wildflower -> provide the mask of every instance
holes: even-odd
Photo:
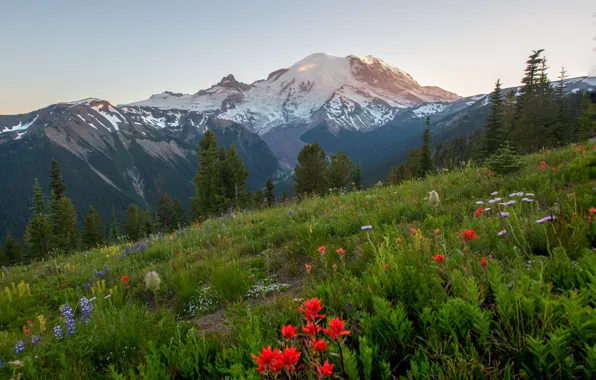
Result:
[[[8,364],[14,366],[23,367],[24,365],[24,363],[23,362],[19,360],[14,360],[16,361],[12,361],[8,362]]]
[[[401,238],[397,237],[399,238],[396,238],[396,243],[399,243],[397,244],[401,243]]]
[[[577,212],[573,212],[572,215],[574,217],[578,216],[577,215]]]
[[[323,351],[327,349],[327,345],[325,341],[322,339],[318,339],[312,338],[310,341],[310,347],[316,351]]]
[[[338,202],[340,201],[336,200],[334,201],[335,205],[338,205],[340,203]]]
[[[4,362],[0,359],[0,367],[1,369],[4,365]]]
[[[37,336],[33,336],[31,341],[31,345],[34,346],[39,342],[40,338]]]
[[[536,195],[533,193],[526,193],[525,195],[528,197],[532,197]]]
[[[258,357],[252,354],[251,355],[258,365],[257,371],[261,373],[266,372],[270,370],[276,372],[281,369],[278,366],[276,362],[281,350],[277,349],[272,350],[270,346],[266,347],[268,348],[262,347],[260,355]]]
[[[436,236],[437,235],[441,232],[440,231],[437,227],[434,232]]]
[[[463,234],[462,235],[464,242],[468,242],[474,240],[478,238],[475,231],[473,230],[464,230]]]
[[[483,208],[478,208],[474,213],[475,216],[477,217],[481,215],[484,211]]]
[[[104,299],[108,299],[111,298],[112,294],[109,294],[105,296]]]
[[[318,248],[318,252],[322,255],[325,254],[326,250],[326,248],[323,244],[323,246],[321,246]]]
[[[596,214],[596,207],[592,207],[589,209],[589,213],[591,217],[592,216]]]
[[[89,322],[91,311],[92,313],[93,307],[90,302],[86,297],[84,297],[80,299],[79,304],[81,308],[81,318],[83,322],[83,323],[87,324]]]
[[[129,281],[129,277],[125,275],[121,277],[121,282],[123,283],[127,283]]]
[[[127,290],[131,288],[131,286],[129,285],[127,285],[126,284],[125,289],[127,289]]]
[[[491,210],[491,208],[486,208],[485,207],[484,212],[487,212]]]
[[[506,229],[503,230],[499,232],[498,231],[498,236],[501,237],[507,234],[508,233]]]
[[[65,304],[61,306],[60,310],[62,315],[65,319],[65,321],[67,328],[67,336],[75,335],[76,331],[76,323],[74,314],[71,307],[67,304]]]
[[[324,318],[326,315],[319,314],[323,307],[320,300],[317,298],[313,298],[306,301],[304,307],[299,307],[298,310],[302,311],[306,320],[311,321],[315,319]]]
[[[522,198],[522,202],[531,203],[533,202],[533,200],[528,198]]]
[[[438,193],[434,190],[430,192],[429,193],[428,202],[432,207],[436,207],[439,205],[440,201],[440,199]]]
[[[308,335],[310,335],[314,337],[316,336],[318,331],[320,331],[320,328],[315,325],[314,322],[309,322],[307,325],[302,327],[303,332]]]
[[[374,227],[371,225],[364,225],[366,226],[362,226],[361,229],[362,230],[370,230]]]
[[[488,261],[487,259],[483,257],[481,260],[480,264],[483,269],[487,269],[486,268],[488,265]]]
[[[383,264],[384,269],[387,270],[389,266],[386,262],[385,264]]]
[[[30,329],[25,329],[24,331],[25,335],[29,335],[30,333]]]
[[[313,267],[309,264],[305,264],[305,268],[308,274],[309,272],[310,274],[310,272],[312,268]]]
[[[294,327],[290,324],[286,325],[282,325],[281,331],[282,329],[282,335],[284,339],[291,339],[298,336],[297,331],[296,333],[296,328]]]
[[[63,337],[63,331],[61,327],[61,326],[57,325],[59,326],[55,326],[54,330],[55,338],[58,339],[62,339]]]
[[[439,264],[443,262],[445,258],[444,255],[440,254],[435,255],[437,256],[433,256],[433,260],[438,263],[439,263]]]
[[[333,269],[336,270],[337,270],[337,264],[334,263],[333,265]]]
[[[510,216],[510,213],[508,212],[500,212],[499,214],[501,218],[505,218]]]
[[[343,336],[351,334],[349,330],[344,330],[345,326],[345,322],[339,318],[333,318],[329,320],[329,329],[323,329],[323,332],[329,335],[330,339],[335,340]]]
[[[342,248],[340,248],[336,250],[336,253],[341,257],[339,258],[343,258],[343,256],[345,253],[346,251]]]
[[[542,224],[549,221],[552,221],[556,218],[553,216],[549,216],[545,217],[536,221],[536,223],[541,224]]]
[[[23,341],[22,340],[17,342],[13,349],[15,354],[19,354],[25,351],[25,345]]]
[[[329,363],[326,359],[323,365],[319,365],[315,363],[314,364],[317,370],[317,374],[319,378],[324,378],[332,375],[334,365]]]
[[[515,200],[511,200],[507,202],[500,203],[500,205],[505,206],[509,206],[515,204],[516,202]]]
[[[179,257],[183,256],[182,255],[182,252],[178,252],[177,255]]]
[[[144,279],[146,287],[146,288],[154,293],[158,290],[160,286],[161,280],[159,276],[156,271],[150,271],[145,275]]]
[[[562,162],[560,165],[559,163],[559,168],[564,168],[562,167],[564,166]]]
[[[32,325],[32,321],[31,320],[27,320],[26,324],[27,322],[27,325],[31,326]]]
[[[493,199],[489,200],[488,201],[489,204],[494,204],[495,202],[495,200]]]
[[[281,366],[287,368],[285,369],[291,370],[291,368],[297,364],[300,358],[300,354],[294,346],[282,350],[284,351],[278,356],[277,361]]]
[[[493,192],[489,195],[494,196],[498,194],[498,192],[496,191],[494,192]]]
[[[477,205],[481,205],[485,203],[482,201],[477,201],[476,203]]]

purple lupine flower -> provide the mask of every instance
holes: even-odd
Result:
[[[25,346],[24,341],[20,340],[22,341],[18,341],[14,347],[14,352],[15,354],[19,354],[23,352],[25,350]]]
[[[536,221],[536,223],[541,224],[542,224],[549,221],[554,221],[555,219],[555,217],[553,216],[548,216],[546,217],[545,217]]]
[[[104,279],[105,275],[105,272],[101,271],[95,271],[95,275],[100,279]]]
[[[346,312],[350,312],[350,310],[351,310],[353,306],[351,304],[347,304],[346,307]]]
[[[1,369],[4,365],[3,359],[2,361],[0,358],[0,367]]]
[[[503,236],[507,234],[508,233],[506,229],[505,230],[501,230],[503,231],[498,232],[498,236],[502,237]]]
[[[109,272],[109,268],[106,263],[105,265],[104,263],[103,269],[104,267],[104,272]]]
[[[40,338],[37,336],[33,336],[31,341],[31,345],[34,346],[39,342]]]
[[[136,251],[140,253],[141,252],[145,251],[147,248],[147,247],[146,243],[144,243],[140,244],[137,248]]]
[[[81,318],[83,322],[83,323],[88,324],[93,307],[89,301],[86,297],[84,297],[80,299],[79,303],[81,307]]]
[[[476,203],[477,205],[481,205],[485,203],[482,201],[477,201]]]
[[[63,337],[63,331],[61,326],[59,325],[58,325],[54,327],[54,332],[56,340],[57,339],[62,339]]]
[[[508,212],[500,212],[499,214],[501,218],[509,217],[510,215],[510,213]]]
[[[83,287],[88,290],[91,290],[91,285],[89,283],[85,283],[81,285],[83,286]]]
[[[370,230],[374,227],[371,225],[364,225],[366,226],[362,226],[361,229],[362,230],[367,231],[365,230]]]
[[[71,307],[67,304],[64,304],[60,309],[62,315],[65,319],[65,321],[67,329],[67,336],[75,335],[76,331],[76,322],[74,314]]]
[[[532,199],[526,198],[522,198],[522,202],[532,203],[533,201]]]

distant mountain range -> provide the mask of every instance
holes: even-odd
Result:
[[[427,116],[431,116],[433,137],[444,139],[472,132],[481,127],[488,108],[488,98],[485,94],[464,98],[435,86],[421,86],[407,73],[375,57],[335,57],[317,52],[289,67],[272,72],[265,79],[249,84],[239,82],[230,74],[215,85],[191,95],[165,92],[135,103],[116,106],[104,100],[90,98],[79,101],[55,104],[26,114],[0,116],[0,193],[3,201],[0,211],[0,233],[6,229],[20,236],[28,218],[33,181],[36,177],[47,190],[49,163],[53,157],[59,160],[70,196],[80,213],[93,204],[106,222],[113,208],[120,214],[131,202],[149,206],[156,201],[156,183],[188,205],[188,197],[194,193],[193,177],[197,171],[196,144],[207,129],[213,129],[221,145],[234,144],[250,173],[249,189],[261,187],[269,176],[277,178],[279,187],[289,188],[288,177],[303,144],[318,141],[330,155],[339,150],[362,164],[367,182],[383,178],[389,166],[399,162],[417,142]],[[596,77],[583,77],[566,80],[568,93],[596,88]]]

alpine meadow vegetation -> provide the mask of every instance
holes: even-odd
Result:
[[[174,201],[164,196],[158,217],[174,231],[144,236],[155,218],[132,206],[121,225],[129,240],[119,238],[120,225],[114,216],[107,247],[96,231],[101,227],[93,208],[87,213],[84,240],[87,250],[71,251],[71,223],[65,224],[68,239],[52,241],[51,220],[55,214],[72,221],[73,212],[57,174],[48,211],[40,193],[26,238],[39,253],[58,243],[70,254],[32,257],[30,263],[0,268],[0,378],[193,379],[318,379],[327,378],[370,379],[485,378],[489,379],[588,378],[596,377],[596,253],[596,203],[593,190],[595,146],[583,143],[518,157],[507,143],[494,153],[493,168],[469,164],[439,173],[422,166],[423,177],[400,181],[395,187],[382,184],[361,191],[358,165],[348,177],[333,176],[336,185],[351,186],[354,191],[317,195],[329,185],[303,168],[305,199],[273,203],[271,187],[256,197],[261,209],[219,217],[204,217],[187,225],[171,212]],[[199,174],[195,214],[202,216],[215,211],[202,204],[208,198],[220,205],[241,201],[236,190],[244,186],[245,174],[241,167],[233,184],[222,184],[215,179],[234,153],[220,154],[208,140],[199,148],[200,158],[208,163]],[[301,158],[327,168],[326,158],[315,146],[311,155]],[[11,242],[0,254],[0,261],[19,253]],[[225,198],[212,191],[216,186],[229,186]],[[337,155],[330,168],[349,165]]]

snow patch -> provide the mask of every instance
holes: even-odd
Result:
[[[123,118],[123,120],[121,120],[115,115],[113,115],[107,112],[103,111],[101,106],[92,106],[91,108],[97,112],[110,122],[116,131],[120,131],[119,130],[118,122],[124,122],[124,117],[112,107],[108,105],[108,110],[115,113],[119,115]]]
[[[420,118],[436,114],[442,112],[446,107],[446,105],[441,103],[428,103],[426,104],[421,106],[414,110],[413,111],[416,117]]]
[[[19,124],[9,128],[10,127],[5,127],[4,129],[0,131],[0,133],[13,132],[18,131],[25,130],[35,123],[39,115],[36,115],[34,119],[30,122],[25,124],[22,124],[22,122],[19,122]]]

